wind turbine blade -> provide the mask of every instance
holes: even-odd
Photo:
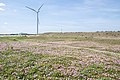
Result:
[[[35,12],[38,12],[36,10],[31,8],[27,6],[24,6],[27,8]]]
[[[42,7],[43,7],[44,3],[43,3],[38,10],[38,13]]]

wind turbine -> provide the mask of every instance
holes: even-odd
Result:
[[[27,6],[24,6],[27,8],[33,11],[37,14],[37,35],[39,32],[39,13],[44,4],[43,4],[37,9],[39,10],[36,10]]]

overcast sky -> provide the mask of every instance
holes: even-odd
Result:
[[[120,0],[0,0],[0,33],[22,33],[20,32],[27,33],[36,33],[36,13],[26,8],[25,6],[28,6],[37,10],[41,5],[42,3],[46,3],[45,4],[41,9],[39,16],[40,20],[39,31],[39,33],[50,32],[57,32],[61,31],[61,27],[64,32],[81,32],[102,31],[116,31],[120,30]]]

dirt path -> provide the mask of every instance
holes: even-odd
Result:
[[[107,51],[103,51],[95,49],[87,48],[83,48],[82,46],[82,49],[88,50],[100,53],[104,53],[112,55],[116,55],[120,56],[120,54],[118,53]],[[74,48],[81,49],[81,47],[76,47],[72,46],[64,45],[64,47]]]

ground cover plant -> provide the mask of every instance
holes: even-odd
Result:
[[[38,35],[20,36],[4,37],[0,37],[0,79],[3,80],[119,80],[120,78],[120,37],[119,32],[98,32],[94,33],[49,33]]]

